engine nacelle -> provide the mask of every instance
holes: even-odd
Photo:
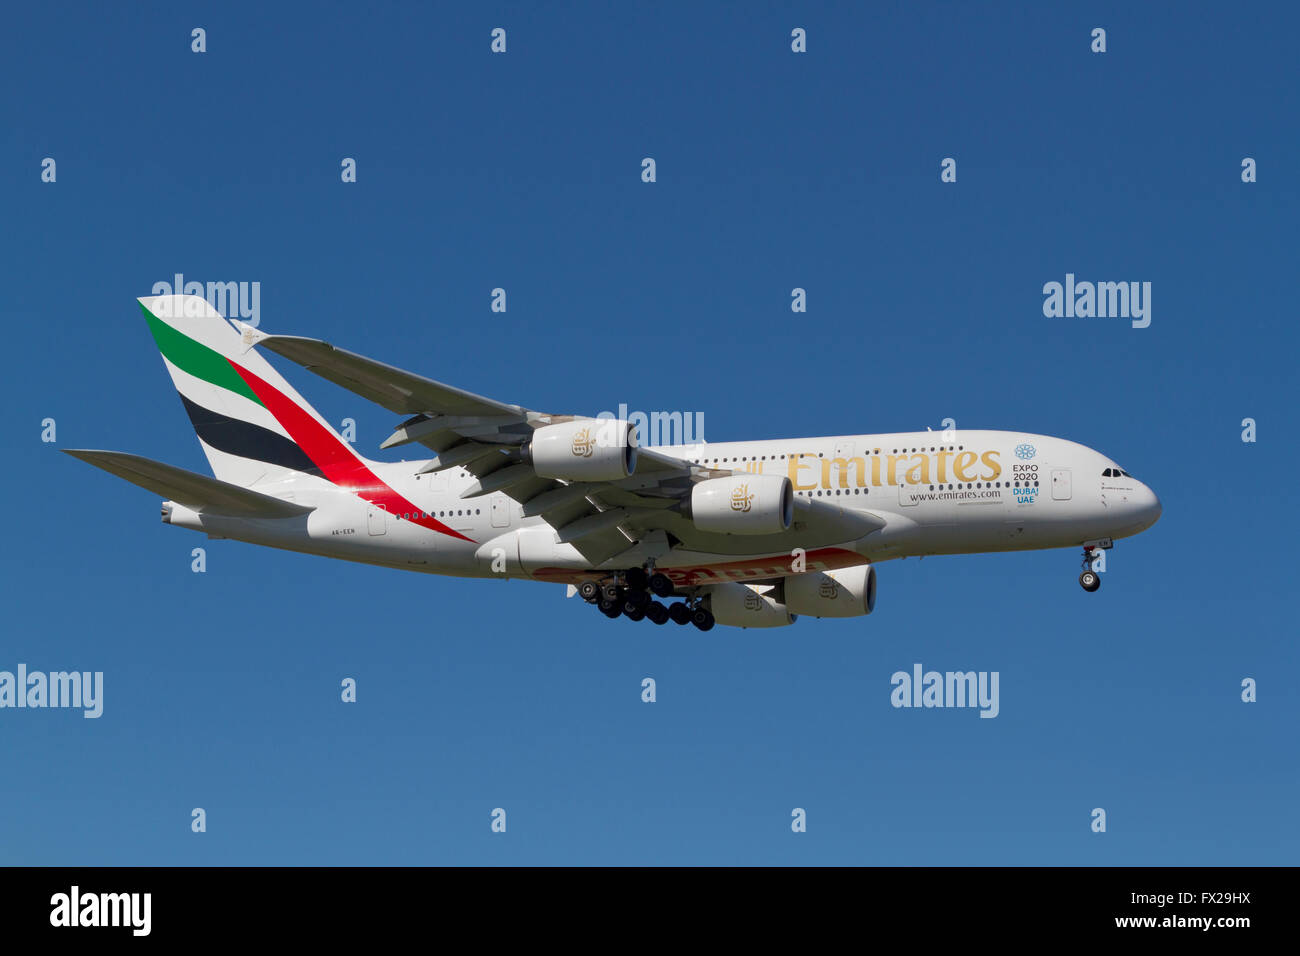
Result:
[[[793,623],[797,616],[790,613],[787,607],[769,596],[772,592],[762,593],[753,587],[739,583],[729,582],[711,586],[707,589],[709,608],[718,624],[747,628],[785,626]]]
[[[873,565],[865,565],[824,572],[810,572],[784,578],[784,603],[792,612],[817,617],[854,617],[870,614],[874,608],[876,593],[876,577]]]
[[[746,474],[706,480],[693,486],[690,502],[691,516],[696,527],[703,531],[733,534],[775,534],[789,529],[793,519],[794,497],[792,485],[787,476]]]
[[[636,428],[628,422],[612,419],[585,419],[576,421],[544,426],[534,432],[530,448],[533,467],[538,476],[569,481],[616,481],[630,476],[635,470],[637,457]]]

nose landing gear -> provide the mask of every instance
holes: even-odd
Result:
[[[1078,579],[1081,587],[1088,592],[1094,592],[1099,589],[1101,582],[1100,576],[1091,568],[1095,558],[1094,553],[1096,549],[1090,545],[1085,545],[1083,552],[1083,570]]]

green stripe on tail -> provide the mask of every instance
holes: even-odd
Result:
[[[226,358],[217,352],[195,341],[154,316],[145,305],[140,304],[158,348],[168,361],[184,371],[213,385],[237,393],[259,404],[263,404]]]

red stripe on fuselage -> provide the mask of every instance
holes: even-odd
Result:
[[[295,442],[317,466],[327,480],[394,515],[409,514],[416,515],[424,513],[376,476],[358,457],[349,446],[342,442],[311,415],[277,389],[250,371],[227,359],[233,367]],[[472,543],[471,539],[435,519],[411,517],[410,522],[430,530]]]

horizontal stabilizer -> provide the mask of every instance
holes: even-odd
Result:
[[[102,450],[62,449],[68,454],[200,513],[252,518],[281,518],[298,516],[309,513],[314,508],[289,502],[230,483],[131,454]]]

